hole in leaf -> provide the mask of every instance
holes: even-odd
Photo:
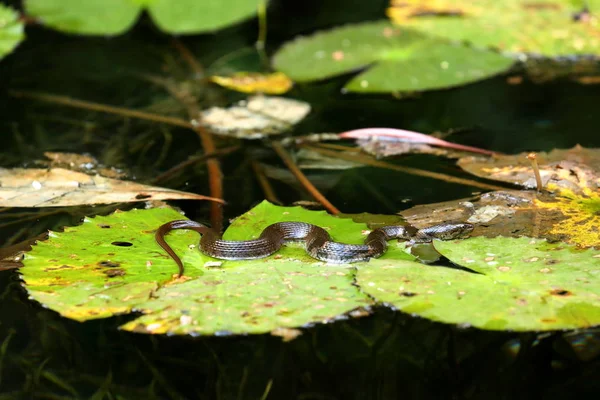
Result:
[[[401,292],[399,293],[401,296],[408,297],[412,297],[417,295],[417,293],[411,292]]]
[[[564,297],[572,295],[573,294],[569,291],[564,289],[555,289],[550,292],[551,295],[562,296]]]
[[[123,247],[128,247],[133,246],[133,243],[129,242],[121,241],[117,241],[110,243],[113,245]]]
[[[149,194],[144,193],[140,193],[134,197],[139,200],[147,199],[153,197]]]
[[[111,226],[107,224],[98,224],[99,227],[103,229],[107,229],[112,227]]]

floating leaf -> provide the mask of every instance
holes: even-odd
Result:
[[[117,213],[85,220],[83,225],[65,229],[64,233],[52,233],[48,241],[38,243],[25,257],[21,272],[30,296],[64,316],[82,321],[135,311],[145,314],[122,326],[128,330],[150,333],[200,334],[269,332],[280,327],[299,327],[307,324],[332,320],[358,307],[371,304],[370,299],[353,284],[355,264],[343,266],[326,264],[312,259],[300,245],[288,245],[271,257],[257,260],[221,261],[203,255],[197,250],[198,234],[188,231],[175,231],[166,239],[182,258],[186,269],[184,278],[172,280],[178,269],[175,264],[154,241],[154,230],[163,223],[182,218],[179,213],[165,208]],[[299,207],[280,207],[264,202],[234,221],[223,237],[230,240],[245,240],[257,237],[268,224],[283,221],[304,221],[327,228],[335,240],[347,243],[363,243],[368,226],[348,219],[334,217],[322,212],[307,211]],[[391,242],[388,252],[381,258],[389,260],[415,259],[403,251],[404,244]]]
[[[99,175],[91,176],[83,173],[60,168],[44,169],[6,169],[0,168],[0,207],[54,207],[80,205],[102,204],[156,200],[178,199],[223,201],[221,200],[197,194],[150,186],[132,182],[103,177]]]
[[[381,260],[372,260],[367,267],[360,266],[355,280],[362,290],[376,299],[391,305],[405,312],[442,322],[493,330],[535,331],[586,328],[600,324],[600,250],[581,250],[573,246],[529,238],[490,238],[478,237],[460,241],[435,243],[435,248],[455,263],[468,267],[476,273],[442,267],[432,267],[408,261],[394,264]]]
[[[23,23],[19,21],[19,14],[11,8],[0,4],[0,59],[10,53],[24,38],[24,34]]]
[[[490,51],[470,48],[429,37],[414,30],[395,27],[385,21],[380,21],[346,26],[295,40],[285,45],[278,51],[273,60],[275,68],[283,72],[296,81],[310,81],[327,78],[364,68],[368,69],[351,80],[345,87],[348,91],[367,92],[419,91],[453,87],[484,79],[508,70],[513,63],[512,59]]]
[[[285,74],[278,72],[269,74],[265,74],[244,72],[236,72],[232,77],[216,76],[212,76],[210,80],[224,87],[241,92],[246,93],[284,94],[291,89],[293,83]]]
[[[570,149],[556,149],[547,153],[543,152],[535,154],[542,180],[543,185],[553,184],[579,193],[584,188],[595,190],[600,189],[600,149],[584,148],[578,145]],[[528,152],[514,155],[497,155],[493,158],[467,157],[461,158],[457,164],[466,171],[479,177],[517,184],[530,188],[535,188],[536,184],[532,166],[527,158]]]
[[[163,31],[178,34],[190,34],[216,30],[252,17],[257,13],[260,2],[265,0],[199,0],[153,0],[148,2],[148,12],[159,28]]]
[[[475,2],[471,0],[454,0],[451,5],[455,16],[431,13],[415,13],[413,18],[407,18],[401,9],[397,22],[404,27],[410,27],[428,34],[456,41],[465,42],[484,47],[491,47],[514,53],[530,53],[552,57],[572,55],[600,55],[600,30],[596,14],[600,8],[598,2],[576,2],[568,0],[546,0],[542,2],[523,0],[479,0]],[[392,0],[387,16],[394,20],[397,10],[393,5],[400,5],[405,2]],[[591,10],[589,19],[577,19],[576,15],[581,12],[587,3]],[[431,2],[427,0],[412,1],[414,7],[428,7]]]
[[[116,35],[124,33],[133,25],[141,12],[146,9],[160,29],[166,32],[180,34],[190,34],[214,30],[224,27],[250,17],[256,14],[260,0],[230,0],[226,1],[212,0],[179,0],[175,2],[166,0],[26,0],[25,5],[28,14],[37,17],[45,24],[63,32],[92,35]]]
[[[25,0],[25,9],[28,14],[40,19],[42,23],[62,32],[90,35],[117,35],[123,33],[133,26],[142,10],[140,2],[128,0]]]
[[[257,95],[228,108],[212,107],[202,112],[201,122],[217,134],[247,139],[260,139],[272,135],[276,135],[288,130],[300,121],[309,113],[311,108],[308,103],[288,98]]]

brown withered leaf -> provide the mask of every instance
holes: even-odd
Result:
[[[6,169],[0,168],[0,207],[55,207],[81,205],[102,204],[156,200],[177,199],[222,201],[222,200],[197,194],[150,186],[132,182],[103,177],[99,175],[91,176],[83,173],[60,168],[44,169]]]
[[[548,153],[537,153],[536,157],[544,187],[554,185],[559,188],[571,190],[576,193],[581,193],[584,188],[595,190],[600,189],[600,149],[592,148],[584,148],[578,145],[570,149],[555,149]],[[483,178],[507,182],[523,186],[527,188],[536,188],[536,183],[532,167],[526,153],[504,156],[499,155],[489,158],[475,157],[471,156],[462,158],[457,163],[461,168],[470,173]]]
[[[474,224],[475,228],[471,236],[497,237],[495,236],[544,238],[550,241],[561,241],[574,244],[583,248],[600,246],[600,218],[597,214],[600,209],[600,195],[586,188],[583,194],[577,196],[570,189],[556,189],[554,193],[544,192],[540,193],[529,190],[509,190],[489,192],[475,198],[451,201],[442,203],[415,206],[400,213],[410,224],[418,228],[448,222],[466,222]]]
[[[494,237],[498,236],[517,237],[525,236],[536,237],[542,237],[544,233],[550,231],[552,224],[561,216],[557,213],[541,213],[547,215],[540,215],[539,211],[535,209],[534,203],[537,196],[536,192],[530,191],[508,190],[489,192],[477,197],[431,204],[419,205],[403,211],[399,213],[412,225],[418,228],[449,222],[467,222],[476,226],[471,236],[479,236]]]

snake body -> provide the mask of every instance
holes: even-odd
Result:
[[[433,239],[451,240],[469,233],[473,230],[473,225],[464,223],[434,225],[429,227],[420,229],[410,226],[393,225],[381,227],[370,232],[362,245],[334,242],[328,232],[319,226],[302,222],[280,222],[270,225],[263,230],[257,239],[242,241],[229,241],[221,239],[220,235],[206,225],[190,220],[176,220],[161,225],[154,234],[157,242],[179,266],[179,276],[183,276],[184,268],[181,260],[165,240],[165,235],[175,229],[187,229],[196,231],[202,235],[199,245],[201,252],[209,256],[220,259],[229,260],[257,259],[266,257],[278,251],[286,241],[304,241],[307,253],[313,258],[331,263],[350,263],[364,261],[378,257],[387,250],[387,241],[393,239],[402,239],[417,243],[429,242]]]

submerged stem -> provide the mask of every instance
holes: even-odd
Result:
[[[297,166],[289,154],[280,142],[272,142],[272,146],[273,148],[292,173],[311,195],[316,200],[320,203],[330,212],[335,215],[340,213],[340,211],[324,197]]]

